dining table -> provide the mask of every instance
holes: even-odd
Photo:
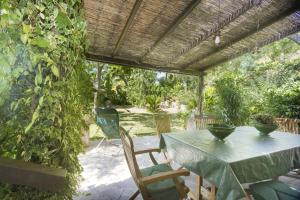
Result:
[[[162,133],[160,141],[160,148],[164,151],[168,151],[168,156],[177,163],[198,175],[202,177],[210,183],[217,187],[216,200],[236,200],[241,199],[247,195],[242,184],[247,183],[253,183],[276,178],[289,172],[294,169],[300,168],[300,135],[277,131],[272,132],[268,135],[262,135],[254,127],[246,126],[236,128],[233,133],[223,140],[219,140],[212,135],[207,129],[199,130],[189,130],[166,133]]]

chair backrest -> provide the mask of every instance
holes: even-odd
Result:
[[[133,142],[130,136],[126,130],[124,128],[120,127],[120,131],[121,140],[123,145],[124,153],[129,169],[132,176],[136,184],[144,198],[144,200],[147,195],[147,192],[145,187],[142,185],[140,179],[141,181],[142,176],[140,172],[136,158],[134,152],[134,147]]]
[[[96,108],[96,124],[100,126],[106,138],[110,139],[113,138],[120,138],[119,131],[119,116],[117,111],[113,108]]]
[[[162,133],[171,132],[171,127],[170,116],[165,114],[163,115],[154,115],[154,119],[156,127],[156,132],[159,137]]]
[[[296,119],[284,118],[275,118],[275,120],[279,127],[279,131],[280,130],[284,132],[288,132],[296,134],[299,134],[299,126],[300,120]]]

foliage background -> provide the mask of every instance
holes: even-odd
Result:
[[[81,0],[53,1],[31,0],[1,0],[0,29],[0,67],[0,114],[0,156],[29,161],[52,167],[67,169],[68,184],[66,189],[56,193],[44,192],[28,187],[0,184],[0,199],[29,199],[33,200],[48,199],[71,199],[76,192],[76,188],[81,170],[77,156],[82,150],[80,127],[83,127],[83,115],[90,112],[92,100],[92,86],[90,75],[85,69],[84,56],[86,45],[85,28],[86,24],[83,17]]]
[[[249,124],[253,115],[260,113],[266,113],[277,117],[300,118],[299,85],[300,49],[300,45],[288,39],[284,39],[273,43],[253,52],[244,55],[225,63],[208,71],[208,73],[205,77],[205,88],[204,111],[206,115],[212,115],[225,121],[238,125]],[[167,73],[166,74],[138,69],[132,69],[113,65],[109,65],[104,72],[103,78],[105,83],[104,87],[108,98],[115,104],[122,105],[132,105],[140,107],[147,107],[153,112],[158,112],[160,102],[177,102],[177,104],[186,104],[189,108],[187,112],[190,113],[192,109],[195,109],[197,102],[197,95],[198,77],[194,76],[189,76]],[[120,77],[121,74],[127,75]]]
[[[216,68],[210,70],[206,77],[205,100],[205,109],[206,113],[211,113],[217,115],[222,112],[214,112],[214,111],[225,108],[217,101],[220,94],[216,90],[215,83],[225,78],[223,77],[229,76],[234,79],[229,84],[223,83],[225,86],[229,86],[234,82],[241,95],[242,108],[240,112],[243,124],[248,124],[252,116],[256,114],[263,113],[270,114],[276,117],[300,118],[300,103],[299,99],[300,91],[300,45],[286,38],[266,46],[254,52],[246,54],[240,57],[225,63]]]

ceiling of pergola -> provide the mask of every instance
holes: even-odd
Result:
[[[300,9],[298,0],[171,0],[84,0],[85,16],[88,23],[88,35],[90,46],[86,54],[87,59],[107,63],[119,64],[124,66],[145,68],[178,73],[196,74],[243,54],[300,31]],[[213,40],[220,31],[221,43],[217,46]]]

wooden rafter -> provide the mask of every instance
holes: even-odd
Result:
[[[229,15],[222,21],[214,27],[209,31],[208,30],[205,34],[201,35],[193,41],[191,43],[188,48],[184,49],[181,50],[180,53],[177,54],[170,58],[167,64],[169,64],[174,63],[178,61],[180,57],[186,54],[190,51],[196,47],[202,42],[206,40],[218,32],[223,28],[228,25],[234,21],[240,16],[252,8],[260,3],[260,1],[249,1],[248,3],[243,6],[239,9],[235,11]]]
[[[165,67],[155,66],[150,64],[144,63],[139,63],[134,61],[126,60],[118,58],[109,57],[105,56],[92,54],[90,53],[86,53],[86,59],[92,61],[101,62],[105,63],[118,65],[131,67],[145,69],[153,70],[158,71],[176,73],[183,74],[194,75],[196,76],[197,74],[190,70],[180,70],[176,68]]]
[[[130,14],[123,29],[119,38],[113,51],[112,57],[113,56],[115,56],[119,49],[121,44],[126,36],[128,32],[128,30],[130,27],[141,5],[143,0],[136,0],[136,1]]]
[[[140,61],[141,62],[154,50],[157,45],[171,34],[172,34],[179,25],[194,9],[201,1],[202,0],[193,0],[187,7],[174,21],[166,30],[154,43],[146,52],[145,54],[141,56]]]
[[[268,21],[262,24],[259,28],[255,28],[250,31],[243,34],[239,37],[235,38],[231,41],[217,48],[217,51],[214,50],[203,55],[197,58],[191,62],[185,65],[180,67],[185,69],[189,67],[202,60],[203,59],[218,53],[223,50],[240,42],[241,41],[262,30],[289,16],[297,11],[300,8],[294,7],[291,8],[285,11]]]
[[[290,29],[288,29],[279,33],[278,33],[270,38],[261,42],[254,46],[249,48],[246,48],[240,51],[240,52],[229,57],[226,57],[212,64],[205,66],[200,69],[200,71],[204,71],[208,69],[221,64],[227,61],[238,57],[248,52],[252,51],[257,48],[259,48],[266,45],[281,39],[298,32],[300,31],[300,24],[298,24],[298,25]]]

